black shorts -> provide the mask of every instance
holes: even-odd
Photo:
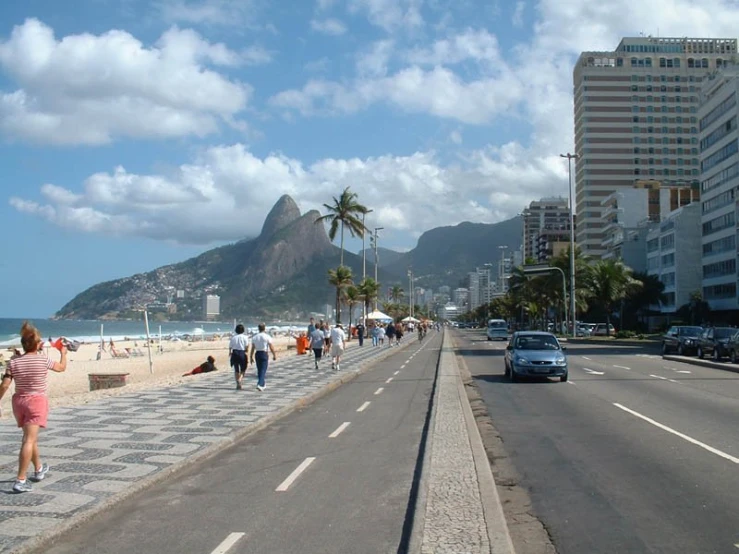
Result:
[[[312,349],[314,353],[315,357],[316,361],[317,360],[322,358],[323,347],[318,347],[320,348],[314,348]]]
[[[230,364],[233,368],[236,373],[245,373],[247,364],[246,353],[245,351],[232,351],[230,360]]]

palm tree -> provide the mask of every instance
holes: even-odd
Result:
[[[349,285],[344,291],[344,299],[349,309],[349,329],[351,332],[352,318],[352,311],[354,306],[361,300],[361,296],[358,287],[354,285]],[[348,333],[349,338],[352,333]]]
[[[400,303],[404,296],[404,291],[402,287],[397,285],[392,287],[390,294],[391,300],[395,303]]]
[[[365,214],[369,212],[368,208],[358,203],[357,199],[358,195],[350,191],[350,187],[346,187],[338,199],[333,197],[333,205],[323,204],[329,213],[316,219],[316,223],[330,221],[330,225],[328,235],[332,242],[335,238],[340,227],[341,234],[340,241],[341,254],[340,259],[340,266],[343,266],[344,248],[344,231],[346,227],[352,236],[363,236],[367,229],[358,215]]]
[[[650,306],[657,306],[664,305],[667,301],[667,297],[664,292],[665,284],[655,275],[651,275],[644,272],[634,272],[632,277],[642,283],[641,287],[631,292],[627,297],[622,307],[622,312],[627,311],[634,316],[635,322],[639,327],[642,316],[649,315]],[[623,321],[625,320],[623,312],[621,316],[622,320],[621,327],[625,328]]]
[[[380,288],[380,284],[371,277],[366,277],[357,287],[360,295],[364,302],[366,312],[370,314],[370,306],[378,297]]]
[[[341,300],[343,291],[348,287],[353,284],[351,269],[345,266],[341,265],[336,270],[328,269],[329,283],[336,288],[336,322],[341,324]]]
[[[610,337],[610,317],[616,306],[631,292],[643,284],[632,277],[632,270],[620,261],[609,259],[607,260],[600,260],[592,266],[592,270],[589,281],[589,285],[593,303],[602,308],[606,314],[606,334]]]

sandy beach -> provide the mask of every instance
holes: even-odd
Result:
[[[209,374],[183,377],[182,374],[201,364],[210,354],[214,357],[219,371],[231,371],[228,358],[228,340],[162,342],[163,352],[157,352],[158,344],[152,347],[153,372],[150,373],[148,353],[144,341],[121,341],[115,343],[116,352],[122,353],[129,349],[131,353],[127,358],[114,358],[107,345],[101,359],[97,361],[98,344],[82,344],[77,352],[69,352],[67,370],[62,373],[50,372],[49,385],[49,395],[51,407],[85,404],[101,397],[124,394],[143,388],[154,388],[168,386],[186,381],[207,378]],[[89,373],[129,373],[125,387],[95,391],[89,391]],[[295,345],[295,339],[287,336],[276,336],[274,340],[278,358],[285,355],[296,356],[296,350],[288,350],[288,345]],[[3,418],[12,417],[11,400],[13,390],[12,386],[0,403]],[[60,354],[55,348],[45,350],[52,359],[59,360]],[[6,361],[12,356],[12,348],[1,351]]]

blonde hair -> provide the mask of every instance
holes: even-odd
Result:
[[[22,326],[20,331],[21,337],[21,343],[25,353],[37,351],[41,338],[39,331],[32,324],[27,321],[25,321]]]

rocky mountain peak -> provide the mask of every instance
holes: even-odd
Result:
[[[300,209],[294,200],[288,195],[283,195],[273,207],[267,216],[263,225],[260,237],[265,239],[297,220],[301,217]]]

